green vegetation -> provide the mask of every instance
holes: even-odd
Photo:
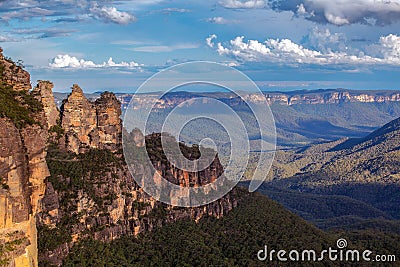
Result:
[[[2,240],[0,240],[0,266],[8,266],[9,263],[13,253],[18,250],[20,246],[24,244],[26,245],[29,242],[27,238],[23,236],[17,231],[16,232],[7,234],[7,239],[8,237],[9,241],[5,242]]]
[[[50,127],[49,132],[51,133],[55,133],[58,141],[63,135],[65,131],[61,126],[59,121],[59,119],[57,124]]]
[[[220,219],[210,217],[201,219],[197,224],[192,221],[179,221],[166,225],[161,228],[149,233],[141,234],[138,238],[128,237],[120,239],[108,244],[92,240],[86,240],[74,246],[71,253],[62,266],[259,266],[261,262],[257,258],[257,252],[266,245],[278,248],[295,249],[315,248],[316,250],[335,243],[334,239],[286,210],[278,204],[258,194],[241,193],[246,194],[238,207],[227,215]],[[303,267],[308,265],[302,262]]]
[[[162,145],[161,135],[154,132],[153,134],[146,136],[146,149],[149,156],[152,162],[168,162],[167,158],[165,154],[165,149]],[[189,146],[182,142],[179,142],[179,149],[183,156],[190,160],[194,160],[199,159],[201,155],[199,146],[195,144]],[[165,136],[165,145],[167,148],[172,147],[171,151],[174,151],[172,146],[176,145],[176,139],[164,132],[162,135]],[[203,148],[203,153],[206,153],[206,155],[214,155],[214,150],[207,148]]]
[[[79,218],[83,215],[77,212],[77,203],[79,192],[85,193],[90,199],[94,201],[99,212],[105,214],[105,206],[111,204],[117,197],[115,193],[111,192],[108,193],[98,187],[108,182],[108,173],[115,169],[121,168],[122,160],[120,156],[112,153],[108,150],[90,149],[85,153],[76,155],[59,149],[56,144],[50,144],[49,146],[46,160],[49,168],[50,174],[49,180],[52,184],[58,195],[60,207],[63,215],[54,229],[47,226],[38,226],[38,246],[40,252],[49,251],[53,250],[62,244],[71,241],[72,228],[79,223]]]
[[[116,198],[116,196],[111,194],[103,198],[97,195],[95,187],[104,183],[105,175],[113,169],[111,168],[120,168],[123,160],[108,150],[90,149],[88,152],[76,155],[72,153],[65,152],[57,148],[57,145],[50,145],[47,156],[47,162],[51,175],[49,179],[55,190],[61,193],[60,203],[62,207],[68,207],[68,209],[74,209],[73,204],[70,200],[76,198],[78,190],[84,190],[88,195],[99,207],[103,206],[104,202],[109,202]]]
[[[32,114],[43,110],[43,105],[30,93],[26,91],[14,91],[12,87],[5,83],[3,78],[4,72],[4,67],[0,62],[0,117],[7,117],[15,124],[17,128],[21,128],[27,125],[31,125],[37,123],[32,116]],[[16,67],[14,67],[21,70],[21,67]]]
[[[67,227],[59,227],[51,228],[48,226],[44,225],[38,227],[38,247],[39,251],[51,251],[57,248],[61,244],[70,242],[72,239],[69,232]]]

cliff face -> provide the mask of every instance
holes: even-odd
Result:
[[[46,185],[46,191],[42,203],[42,210],[38,215],[40,261],[59,265],[70,250],[74,243],[88,237],[103,241],[109,241],[128,235],[134,236],[138,234],[184,218],[198,220],[204,216],[221,217],[237,205],[237,201],[234,196],[229,194],[220,200],[205,206],[196,208],[179,208],[162,204],[146,194],[137,184],[129,171],[122,154],[122,136],[121,105],[113,93],[104,92],[95,102],[88,101],[79,86],[74,85],[71,93],[63,103],[61,110],[61,125],[63,132],[59,139],[59,143],[50,145],[47,160],[51,174]],[[153,166],[164,178],[181,186],[198,186],[212,182],[224,171],[217,157],[210,167],[200,172],[187,172],[174,167],[163,157],[159,158],[160,135],[156,134],[146,137],[135,131],[131,135],[131,141],[136,149],[133,153],[140,155],[149,143],[149,153],[154,155]],[[138,161],[134,165],[134,176],[141,176],[150,172],[150,167]],[[189,154],[188,158],[194,159],[199,152],[198,148],[184,147]]]
[[[38,81],[38,83],[33,92],[36,96],[36,97],[43,105],[44,112],[47,124],[47,125],[49,129],[54,126],[57,125],[60,115],[56,105],[52,90],[54,86],[52,82],[46,81]]]
[[[95,101],[96,112],[97,118],[97,127],[98,135],[97,148],[108,149],[112,151],[115,151],[119,149],[121,145],[122,123],[120,118],[121,116],[121,104],[116,97],[114,93],[106,92],[101,94],[100,98]]]
[[[264,92],[263,95],[249,93],[244,95],[243,99],[251,103],[260,104],[275,104],[288,105],[305,104],[309,105],[320,104],[336,104],[348,102],[353,103],[369,103],[400,102],[400,92],[393,90],[362,91],[339,89],[329,90],[305,91],[301,92],[297,91],[291,92]],[[151,94],[136,96],[129,94],[123,94],[119,95],[124,109],[128,106],[133,97],[133,109],[139,109],[144,107],[157,98],[154,109],[164,109],[173,108],[186,101],[199,96],[215,98],[219,99],[231,106],[239,105],[241,102],[235,95],[227,93],[211,93],[193,94],[185,92],[181,92],[165,96],[159,100],[158,97]]]
[[[84,152],[89,148],[94,148],[107,149],[114,151],[120,147],[121,139],[122,126],[120,117],[121,113],[120,102],[116,99],[115,95],[107,92],[102,94],[94,103],[89,101],[84,95],[82,90],[76,83],[72,88],[72,92],[64,102],[61,107],[61,126],[65,133],[65,142],[67,150],[76,153]]]
[[[223,174],[224,170],[219,160],[218,156],[212,157],[212,160],[208,167],[203,170],[196,172],[192,172],[180,169],[175,166],[168,161],[167,157],[162,149],[161,134],[159,133],[154,133],[145,137],[146,148],[153,166],[162,177],[172,183],[184,187],[199,187],[213,182]],[[179,144],[179,145],[183,155],[190,160],[198,160],[200,156],[200,151],[198,146],[189,147],[182,143]],[[168,136],[164,137],[166,141],[166,145],[168,146],[170,142],[176,142],[175,138]],[[141,143],[140,138],[136,137],[138,134],[136,131],[132,139],[134,140],[138,140],[139,144]],[[209,161],[205,159],[203,159],[204,165],[201,162],[197,163],[206,166],[207,166]],[[183,165],[182,161],[178,165],[179,166]]]
[[[0,119],[0,234],[0,262],[8,266],[37,266],[38,262],[37,255],[37,236],[35,216],[40,210],[39,203],[45,191],[45,179],[49,174],[46,162],[47,128],[41,126],[45,123],[43,110],[33,112],[24,104],[17,102],[23,99],[29,99],[30,103],[40,104],[34,100],[26,90],[30,89],[30,80],[28,73],[4,58],[0,52],[0,66],[2,70],[0,82],[0,89],[5,96],[12,97],[14,92],[19,91],[20,98],[14,98],[16,106],[11,106],[12,112],[21,113],[26,112],[34,121],[27,123],[21,123],[16,115],[12,120],[6,115],[11,113],[9,108],[6,113],[1,106]],[[5,100],[11,102],[11,98]]]
[[[31,89],[30,75],[28,72],[24,71],[22,67],[9,60],[3,56],[2,52],[3,52],[2,48],[0,48],[0,59],[2,68],[3,76],[2,81],[7,84],[13,87],[14,90],[19,91],[27,91]]]

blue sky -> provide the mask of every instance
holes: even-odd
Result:
[[[264,90],[284,90],[330,88],[373,89],[400,89],[400,0],[288,0],[251,0],[183,1],[141,0],[123,1],[101,0],[97,1],[79,0],[0,0],[0,45],[11,58],[23,60],[26,67],[31,73],[34,85],[38,79],[54,81],[56,91],[68,91],[73,83],[78,83],[87,92],[106,90],[121,92],[132,92],[146,79],[156,72],[173,64],[196,60],[216,61],[234,67],[244,72]]]

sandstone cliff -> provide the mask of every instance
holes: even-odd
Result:
[[[35,216],[40,210],[39,202],[45,191],[45,179],[49,174],[46,162],[47,129],[42,125],[46,123],[42,105],[26,90],[31,88],[29,74],[10,60],[3,57],[0,49],[0,88],[1,92],[0,119],[0,227],[0,265],[11,266],[37,266],[38,262],[37,255],[37,236]]]
[[[46,192],[42,202],[42,211],[37,215],[39,231],[39,241],[40,259],[44,264],[48,263],[58,265],[62,263],[62,259],[66,257],[74,243],[87,238],[91,238],[107,242],[127,235],[135,236],[141,233],[180,219],[191,219],[196,221],[205,216],[221,217],[237,205],[237,201],[233,195],[229,194],[220,200],[205,206],[196,208],[179,208],[162,204],[146,194],[137,184],[129,171],[122,154],[122,136],[121,105],[113,93],[105,92],[94,103],[87,99],[78,85],[73,85],[71,94],[63,102],[60,113],[62,133],[57,143],[51,144],[48,151],[47,160],[51,174],[46,184]],[[188,186],[200,186],[214,181],[224,171],[217,157],[208,168],[200,172],[187,172],[172,166],[164,156],[159,157],[160,135],[156,134],[145,137],[135,130],[131,134],[131,141],[136,150],[132,152],[138,157],[147,149],[155,156],[152,162],[157,172],[164,178],[183,187]],[[134,166],[134,176],[142,176],[151,172],[150,167],[137,160]],[[199,148],[183,146],[188,158],[195,159]]]
[[[44,265],[52,264],[59,265],[75,243],[87,237],[107,242],[123,236],[134,236],[180,219],[189,219],[197,221],[204,216],[221,217],[237,205],[237,200],[234,192],[213,203],[198,208],[180,208],[160,203],[145,193],[137,184],[129,171],[122,154],[122,135],[121,104],[113,93],[106,92],[93,102],[87,99],[78,85],[72,86],[72,92],[63,103],[59,112],[55,104],[52,91],[53,83],[46,81],[39,81],[38,85],[30,92],[30,75],[0,53],[0,245],[0,265],[11,266],[37,266],[39,261]],[[203,185],[213,181],[224,171],[217,157],[208,168],[200,172],[187,172],[174,167],[162,158],[156,156],[152,162],[158,174],[182,187]],[[147,144],[152,144],[153,152],[158,150],[159,134],[146,137],[134,133],[131,140],[139,150],[145,149]],[[140,176],[153,170],[138,161],[134,167],[133,176]],[[183,147],[189,159],[195,159],[199,152],[197,147]]]
[[[65,133],[65,145],[68,151],[79,153],[87,151],[88,148],[108,149],[115,152],[120,147],[121,141],[122,126],[120,117],[121,113],[120,102],[116,99],[115,95],[107,92],[103,93],[94,103],[89,101],[84,95],[82,90],[76,83],[72,88],[72,93],[63,102],[61,109],[61,126]]]
[[[265,104],[266,101],[268,104],[293,105],[303,104],[310,105],[322,104],[357,103],[375,103],[400,102],[400,93],[395,90],[380,90],[362,91],[342,89],[327,89],[329,90],[300,91],[278,92],[264,92],[263,95],[250,93],[244,94],[243,99],[251,103],[260,104]],[[133,102],[132,108],[137,109],[144,108],[148,103],[152,103],[156,99],[154,109],[164,109],[173,108],[184,102],[196,97],[207,97],[216,98],[232,106],[240,105],[243,102],[233,94],[227,93],[203,93],[173,92],[159,99],[153,94],[141,94],[141,96],[129,94],[119,94],[123,108],[127,108],[132,98]]]
[[[60,150],[55,146],[51,146],[47,159],[51,173],[46,189],[46,193],[42,202],[44,210],[38,214],[40,259],[44,262],[59,265],[63,258],[67,255],[74,243],[85,238],[91,238],[107,242],[125,236],[135,236],[141,233],[181,219],[191,219],[196,221],[205,216],[221,217],[237,205],[237,201],[233,194],[229,194],[220,200],[205,206],[196,208],[179,208],[162,204],[146,194],[135,182],[124,161],[122,155],[105,150],[91,149],[82,154],[74,155]],[[164,174],[169,179],[173,178],[183,186],[184,184],[191,185],[211,182],[215,176],[222,168],[217,160],[210,168],[200,173],[189,173],[179,170],[164,162],[154,162],[158,172]],[[147,165],[136,162],[133,175],[140,176],[150,171]]]
[[[2,81],[9,85],[13,87],[14,90],[19,91],[21,90],[24,91],[31,89],[30,75],[28,72],[24,71],[22,67],[17,64],[16,64],[11,60],[3,56],[2,52],[3,52],[2,48],[0,48],[0,57],[2,72],[3,74]]]
[[[60,115],[56,105],[52,90],[54,86],[52,82],[46,81],[38,81],[37,85],[33,91],[34,94],[36,94],[36,98],[43,104],[44,112],[48,128],[50,129],[52,127],[57,125]]]

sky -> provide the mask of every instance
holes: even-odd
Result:
[[[245,72],[263,91],[333,88],[364,89],[400,89],[400,0],[202,0],[175,1],[171,0],[100,0],[96,1],[82,0],[0,0],[0,45],[4,50],[4,54],[15,60],[22,60],[25,67],[31,73],[33,86],[39,80],[50,80],[55,84],[55,91],[68,92],[73,83],[77,83],[87,92],[107,90],[117,92],[133,92],[148,78],[159,71],[175,64],[199,60],[217,62]]]

